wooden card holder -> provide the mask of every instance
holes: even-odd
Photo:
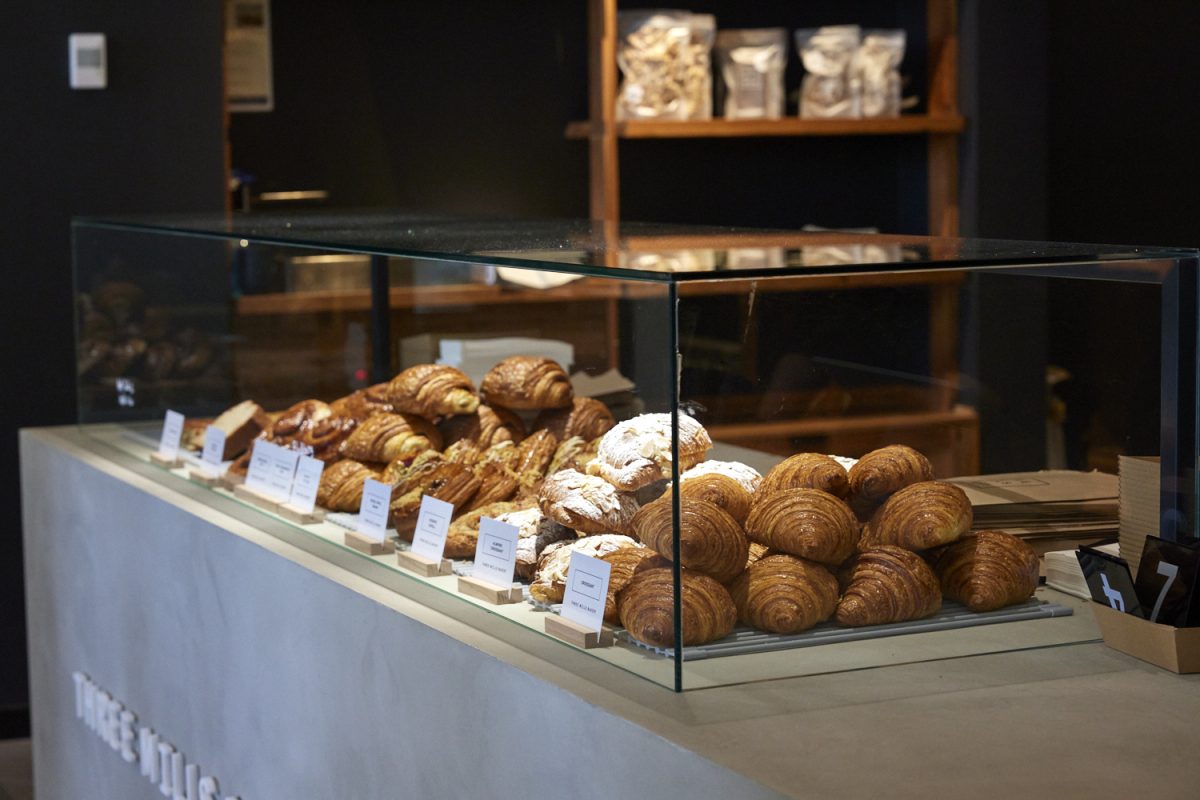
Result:
[[[407,551],[397,551],[397,565],[424,577],[430,577],[438,575],[452,575],[452,565],[450,561],[444,558],[437,562],[413,554]]]
[[[545,632],[550,635],[582,649],[591,649],[611,646],[614,640],[612,630],[603,627],[600,631],[594,631],[554,613],[547,613],[545,620]]]
[[[312,524],[323,521],[325,512],[321,509],[315,508],[310,512],[303,511],[287,503],[281,503],[275,511],[282,517],[292,522],[303,525]]]
[[[346,546],[372,556],[388,554],[395,551],[395,545],[393,541],[386,539],[381,542],[361,535],[352,531],[345,531],[344,536],[344,542]]]
[[[157,451],[152,451],[148,459],[155,465],[169,469],[173,469],[182,466],[184,462],[178,455],[172,458],[165,456]]]
[[[232,473],[227,470],[220,478],[220,485],[233,491],[236,487],[245,483],[245,476],[243,475]]]
[[[519,585],[508,588],[502,588],[471,577],[460,577],[458,581],[458,592],[488,603],[497,605],[517,603],[523,601],[523,591]]]
[[[278,501],[265,493],[250,487],[243,483],[233,486],[233,492],[235,496],[266,510],[271,511],[276,510],[279,505]]]
[[[192,468],[188,470],[188,478],[192,481],[211,488],[222,484],[222,480],[221,476],[203,471],[200,469]]]

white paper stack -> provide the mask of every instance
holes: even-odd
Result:
[[[1136,575],[1147,535],[1159,535],[1160,489],[1160,462],[1158,457],[1119,456],[1119,532],[1120,554],[1129,564],[1132,572]]]
[[[1117,534],[1118,496],[1118,476],[1096,471],[1046,470],[1039,471],[953,478],[948,480],[964,489],[972,504],[974,513],[973,530],[1001,529],[1025,539],[1039,551],[1052,541],[1063,540],[1089,542]],[[1037,544],[1044,539],[1042,548]]]
[[[571,344],[563,341],[522,337],[504,337],[480,339],[458,339],[442,338],[439,344],[439,357],[436,362],[456,367],[464,372],[478,385],[489,370],[498,362],[508,357],[518,355],[547,357],[559,363],[564,369],[569,371],[574,361],[574,349]]]
[[[1046,585],[1050,587],[1087,600],[1091,596],[1076,556],[1076,549],[1046,552],[1043,558],[1043,569],[1046,579]],[[1117,556],[1119,549],[1117,543],[1097,547],[1098,550]]]

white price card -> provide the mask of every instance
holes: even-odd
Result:
[[[519,528],[487,517],[481,517],[472,577],[502,589],[512,588],[516,557],[516,550],[519,533]]]
[[[361,536],[380,542],[385,541],[393,486],[370,478],[364,481],[363,493],[356,530]]]
[[[215,475],[219,473],[223,458],[226,437],[224,431],[213,425],[206,427],[202,455],[202,462],[209,472]]]
[[[252,447],[251,456],[245,480],[245,487],[265,494],[270,492],[268,480],[271,468],[272,456],[270,449],[275,446],[263,440],[254,440]]]
[[[305,514],[311,514],[314,508],[321,477],[324,467],[324,462],[306,455],[300,455],[299,457],[288,505]]]
[[[439,562],[443,556],[449,526],[454,510],[453,504],[428,496],[423,496],[410,552],[419,557]]]
[[[268,453],[270,462],[266,482],[266,490],[269,495],[280,502],[286,501],[290,495],[300,453],[294,450],[269,443],[269,448]]]
[[[569,563],[567,584],[561,609],[561,616],[595,631],[600,631],[602,627],[606,598],[610,577],[611,566],[608,562],[577,552],[572,552]]]
[[[171,459],[177,458],[184,426],[185,416],[169,409],[165,414],[158,450],[159,454],[166,458]]]

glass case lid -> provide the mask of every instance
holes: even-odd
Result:
[[[1159,262],[1196,257],[1196,250],[1107,245],[940,238],[826,230],[778,230],[622,222],[618,224],[571,220],[530,220],[444,216],[393,211],[317,211],[291,212],[173,215],[75,219],[75,225],[230,239],[245,245],[258,243],[397,257],[490,264],[558,272],[666,282],[799,275],[832,275],[890,271],[1000,267],[1125,262],[1125,266],[1136,269],[1131,262]]]

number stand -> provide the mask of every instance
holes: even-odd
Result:
[[[189,480],[211,488],[216,487],[222,484],[222,480],[220,476],[197,469],[189,469],[188,474]]]
[[[430,577],[440,575],[452,575],[452,565],[450,561],[443,558],[440,562],[430,560],[406,551],[397,551],[397,558],[398,565],[423,577]]]
[[[519,585],[508,588],[498,587],[474,578],[460,576],[458,580],[458,592],[491,604],[498,605],[517,603],[523,601],[523,591]]]
[[[550,635],[582,649],[591,649],[611,646],[614,641],[613,634],[610,629],[602,627],[600,631],[593,630],[553,613],[548,613],[545,619],[545,632]]]
[[[386,539],[382,542],[361,535],[352,531],[346,531],[344,535],[344,545],[371,556],[388,554],[395,551],[395,545],[393,541]]]
[[[149,460],[156,465],[169,469],[177,468],[183,465],[183,460],[177,456],[173,458],[165,456],[157,451],[150,453]]]
[[[263,492],[252,488],[243,483],[233,486],[233,492],[235,496],[251,503],[259,507],[269,511],[275,511],[279,505],[279,501]]]
[[[303,525],[312,524],[323,521],[324,517],[323,510],[314,508],[312,512],[305,512],[287,503],[284,503],[279,505],[276,511],[282,517],[292,522]]]

